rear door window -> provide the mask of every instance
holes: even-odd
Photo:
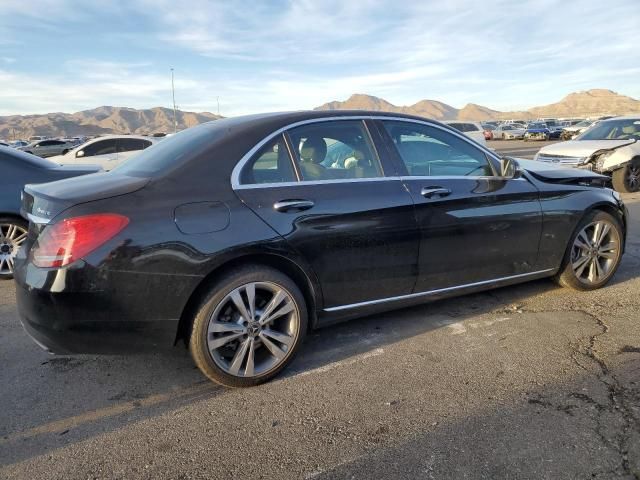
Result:
[[[364,123],[359,120],[346,120],[320,122],[302,126],[287,131],[294,151],[295,160],[300,170],[303,181],[331,180],[382,177],[383,173],[378,157],[373,147]]]
[[[117,152],[125,152],[142,150],[150,146],[151,142],[147,140],[142,139],[130,138],[122,138],[118,139],[117,146]]]

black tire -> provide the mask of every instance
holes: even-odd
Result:
[[[612,183],[615,190],[622,193],[634,193],[640,191],[640,159],[634,159],[625,166],[613,172],[612,177]]]
[[[623,228],[619,219],[606,212],[599,210],[595,210],[586,214],[578,225],[571,238],[566,250],[560,270],[554,279],[561,286],[581,291],[587,291],[601,288],[607,284],[615,274],[620,264],[624,247],[624,237]],[[618,245],[616,252],[616,256],[610,269],[605,277],[600,281],[591,283],[587,283],[583,280],[579,279],[574,270],[572,262],[572,256],[574,253],[574,245],[578,236],[584,228],[594,223],[601,221],[606,222],[617,231]]]
[[[28,222],[21,218],[17,217],[5,217],[0,217],[0,280],[8,280],[13,278],[13,269],[12,264],[9,264],[8,260],[9,254],[8,249],[11,248],[12,252],[15,247],[12,242],[5,238],[5,234],[7,234],[7,226],[13,225],[18,227],[26,232],[28,229]]]
[[[288,277],[278,270],[266,266],[254,265],[248,265],[231,271],[213,283],[197,308],[193,322],[189,345],[192,358],[203,374],[213,381],[224,386],[237,388],[255,386],[270,380],[280,372],[292,361],[300,347],[306,334],[308,319],[306,303],[303,294],[295,283]],[[236,289],[255,282],[267,282],[284,290],[293,302],[294,310],[298,317],[298,324],[292,345],[286,350],[286,356],[270,369],[254,376],[237,376],[229,373],[217,363],[209,349],[208,341],[209,337],[209,324],[218,307],[223,308],[230,294]],[[245,374],[248,369],[247,360],[242,360],[245,366]],[[235,352],[241,349],[239,338]],[[254,348],[264,348],[265,354],[268,349],[264,345]],[[258,352],[252,348],[248,352]]]

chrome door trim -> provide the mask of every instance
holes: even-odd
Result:
[[[467,284],[422,292],[386,298],[327,308],[323,309],[326,312],[333,312],[340,311],[367,306],[422,297],[423,296],[431,296],[452,291],[479,286],[486,285],[492,283],[533,276],[554,271],[556,269],[547,269],[539,271],[504,277]]]
[[[329,183],[334,183],[344,181],[369,181],[373,179],[378,179],[380,180],[395,177],[375,177],[367,179],[333,179],[317,181],[311,181],[287,182],[272,184],[254,184],[240,185],[240,174],[243,167],[259,149],[274,138],[290,129],[309,124],[344,120],[359,120],[363,121],[367,120],[398,121],[421,124],[440,129],[456,136],[470,143],[474,146],[490,156],[496,162],[500,161],[496,153],[453,128],[440,125],[428,120],[378,115],[344,115],[346,116],[322,117],[309,119],[292,123],[285,126],[273,132],[265,137],[252,148],[238,161],[233,170],[231,176],[231,185],[234,190],[248,188],[255,188],[270,187],[275,185],[282,186],[286,186],[292,183],[297,184],[314,184],[318,182]],[[467,178],[505,178],[503,177],[463,177]],[[464,178],[452,176],[451,178]]]

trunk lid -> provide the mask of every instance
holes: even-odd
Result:
[[[79,176],[53,182],[34,185],[30,184],[25,186],[22,196],[21,214],[34,223],[45,224],[66,209],[79,204],[131,193],[141,189],[149,182],[149,178],[135,177],[111,173],[98,173]]]

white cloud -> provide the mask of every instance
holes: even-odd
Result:
[[[86,2],[78,0],[4,0],[3,12],[25,16],[36,26],[73,35],[79,25],[96,22],[96,33],[76,41],[88,43],[82,57],[65,56],[59,70],[42,75],[21,69],[21,62],[0,61],[0,109],[5,112],[68,110],[106,104],[138,106],[166,105],[170,103],[169,66],[176,63],[176,99],[182,108],[214,110],[219,95],[223,114],[313,107],[330,100],[343,99],[356,92],[382,96],[395,104],[410,104],[425,98],[437,99],[458,107],[470,102],[501,109],[525,108],[538,103],[552,103],[571,90],[598,87],[615,89],[632,96],[640,96],[637,76],[640,54],[635,44],[640,13],[634,0],[609,0],[605,9],[598,0],[577,3],[548,0],[495,0],[490,6],[476,0],[406,2],[375,0],[300,0],[275,3],[208,0],[115,0],[111,2]],[[0,19],[0,45],[25,42],[5,20]],[[100,23],[107,13],[123,20],[104,26]],[[99,43],[101,59],[94,59],[95,40]],[[37,61],[37,49],[30,66]],[[49,10],[57,15],[41,15]]]

